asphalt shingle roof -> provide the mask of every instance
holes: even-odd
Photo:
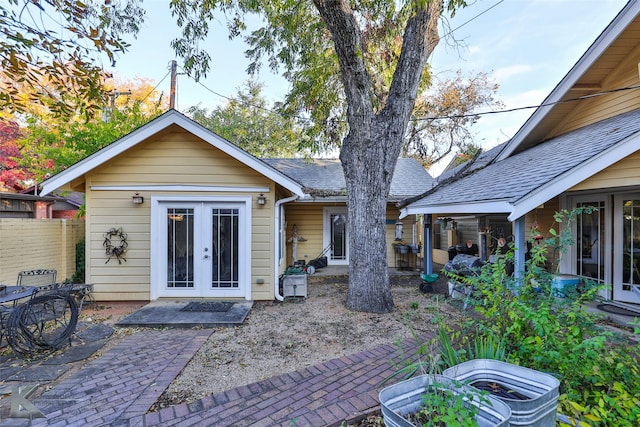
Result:
[[[263,159],[267,164],[297,182],[305,188],[335,196],[345,193],[346,185],[342,166],[339,159]],[[397,163],[390,189],[389,200],[394,201],[418,195],[424,193],[434,185],[435,181],[423,167],[415,159],[407,158],[400,158]]]
[[[484,202],[502,200],[514,203],[563,174],[580,167],[586,161],[608,149],[625,139],[640,131],[640,110],[636,110],[592,124],[541,143],[525,151],[479,169],[471,168],[476,171],[451,182],[445,182],[423,198],[411,204],[410,208],[452,204]]]

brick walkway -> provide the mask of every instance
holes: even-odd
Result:
[[[48,418],[31,420],[7,419],[1,425],[14,426],[221,426],[339,426],[341,421],[363,413],[378,405],[377,397],[381,381],[395,370],[390,363],[399,353],[394,345],[381,346],[371,350],[331,360],[324,363],[209,396],[189,404],[181,404],[151,413],[146,412],[211,334],[211,330],[174,330],[145,330],[128,337],[100,357],[90,362],[76,373],[58,383],[33,402]],[[407,352],[416,349],[408,342],[403,347]]]

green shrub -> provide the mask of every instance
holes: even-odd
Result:
[[[85,283],[85,239],[83,239],[76,244],[75,251],[76,260],[75,267],[76,269],[72,277],[72,283]]]
[[[475,341],[499,342],[504,344],[504,350],[509,362],[555,375],[561,382],[559,412],[579,420],[583,424],[598,426],[640,426],[640,376],[637,371],[640,360],[640,345],[632,344],[620,334],[601,327],[595,314],[586,311],[585,304],[596,297],[599,285],[592,281],[584,280],[578,292],[571,293],[565,298],[555,298],[551,291],[552,275],[545,271],[550,242],[532,247],[525,275],[520,285],[505,273],[506,264],[514,257],[512,252],[492,264],[486,264],[476,276],[453,278],[473,287],[472,307],[481,315],[475,330],[463,330],[462,335],[475,335]],[[448,354],[465,355],[461,350],[449,349]]]

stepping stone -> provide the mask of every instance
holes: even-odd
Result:
[[[58,378],[68,370],[70,369],[70,366],[58,365],[44,365],[40,366],[36,366],[21,370],[8,378],[7,381],[39,382],[50,381]]]
[[[75,346],[69,347],[63,350],[64,353],[42,362],[43,365],[61,365],[74,362],[88,358],[106,344],[106,338],[105,340],[95,341]]]

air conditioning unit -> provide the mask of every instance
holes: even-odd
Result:
[[[307,297],[307,274],[297,274],[295,275],[288,275],[283,278],[283,297]]]

